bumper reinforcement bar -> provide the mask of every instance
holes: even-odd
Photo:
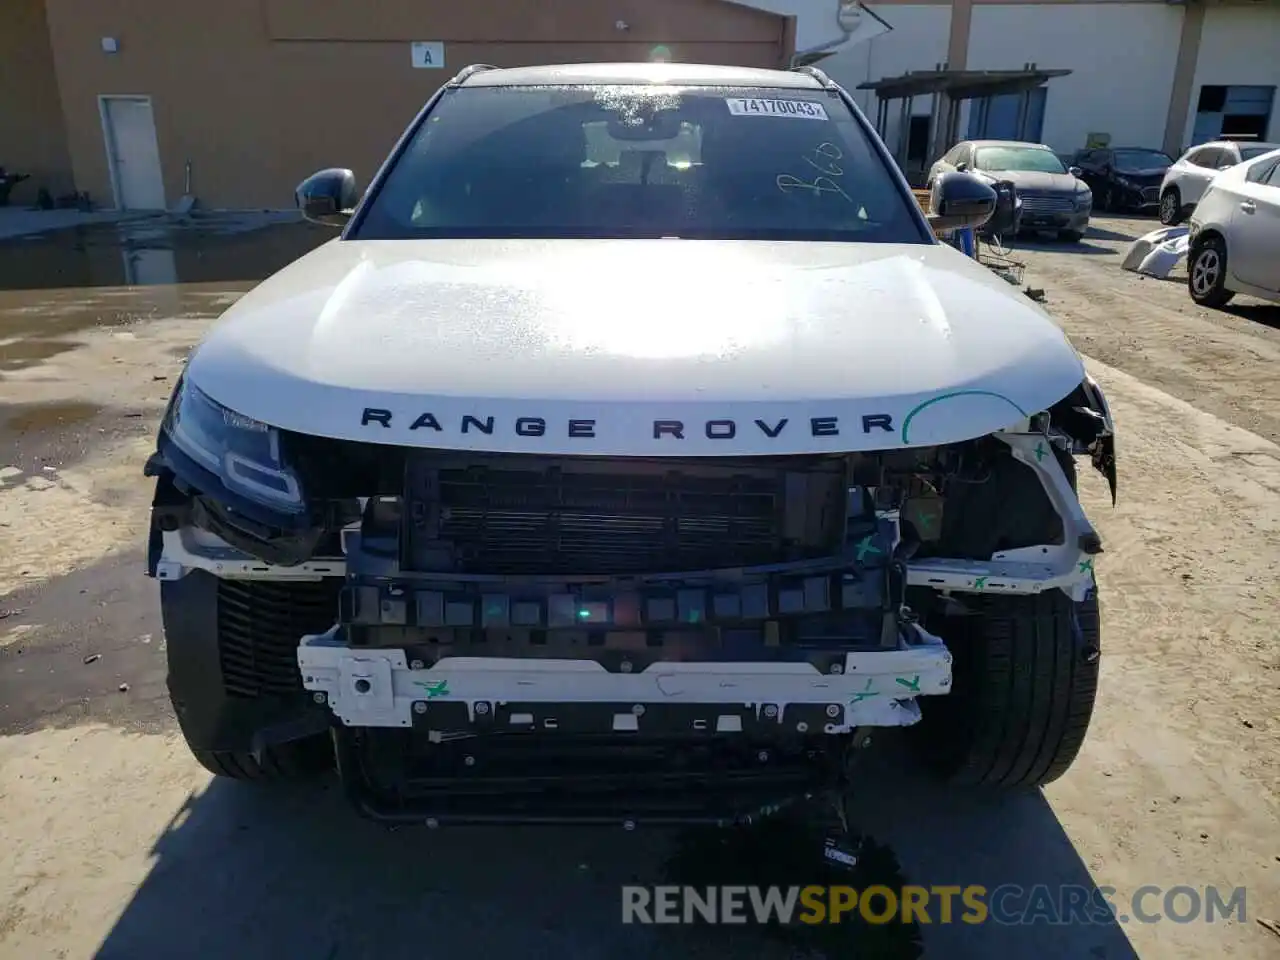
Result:
[[[339,721],[348,727],[436,728],[427,717],[448,713],[451,728],[490,730],[498,717],[505,717],[504,730],[553,732],[563,728],[557,710],[586,717],[579,722],[595,733],[640,732],[659,724],[669,726],[676,710],[692,731],[735,733],[758,721],[780,733],[801,723],[811,730],[813,708],[824,718],[817,732],[836,734],[865,726],[908,726],[920,719],[917,697],[950,692],[952,656],[943,642],[913,623],[906,628],[919,642],[894,649],[847,653],[826,675],[807,662],[659,661],[638,672],[613,672],[593,659],[531,659],[484,657],[448,657],[427,668],[409,664],[402,648],[348,648],[336,627],[326,634],[303,637],[296,654],[305,687],[328,704]],[[618,713],[574,708],[620,706]]]

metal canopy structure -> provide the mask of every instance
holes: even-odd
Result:
[[[882,138],[886,136],[891,101],[900,101],[897,145],[894,154],[900,166],[905,167],[911,118],[915,99],[924,95],[932,98],[930,156],[939,156],[957,142],[961,103],[966,101],[1008,95],[1021,95],[1018,124],[1018,139],[1026,139],[1029,93],[1052,79],[1072,74],[1070,69],[1041,69],[1031,62],[1019,70],[949,70],[941,63],[933,71],[914,71],[895,77],[860,84],[856,89],[874,91],[878,99],[876,129]],[[946,101],[945,117],[940,115],[939,107],[944,97]]]

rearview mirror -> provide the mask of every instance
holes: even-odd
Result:
[[[607,132],[610,138],[616,141],[665,141],[674,139],[679,136],[682,130],[682,122],[680,114],[674,110],[657,110],[647,117],[630,120],[611,118],[607,124]]]
[[[300,183],[295,192],[296,202],[305,219],[320,224],[332,226],[343,226],[350,218],[358,200],[355,177],[351,170],[343,168],[327,168],[313,174]]]
[[[1078,166],[1073,165],[1068,168],[1068,172],[1074,177],[1079,178],[1083,175],[1083,169]]]
[[[928,219],[935,232],[944,232],[962,229],[976,229],[984,225],[996,213],[997,195],[994,189],[982,179],[967,172],[942,173],[935,179],[930,195]]]

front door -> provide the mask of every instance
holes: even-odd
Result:
[[[149,97],[112,97],[101,98],[104,135],[116,207],[120,209],[161,210],[166,208],[165,193],[151,102]]]
[[[1228,258],[1228,268],[1242,282],[1269,291],[1280,291],[1280,163],[1275,163],[1259,182],[1247,181],[1241,185],[1231,219],[1231,247]]]

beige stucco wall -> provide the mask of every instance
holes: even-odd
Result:
[[[12,172],[30,174],[31,179],[15,187],[11,200],[12,205],[24,205],[34,202],[39,186],[46,186],[55,197],[72,189],[71,163],[68,153],[58,87],[45,19],[43,0],[5,0],[0,7],[0,164]]]
[[[151,96],[167,197],[171,203],[183,195],[185,166],[190,161],[193,192],[206,207],[289,207],[298,181],[318,167],[334,165],[353,168],[362,184],[371,177],[400,132],[439,85],[468,62],[489,62],[500,66],[603,59],[647,59],[655,44],[666,44],[677,59],[778,66],[790,58],[794,33],[784,18],[717,0],[618,0],[606,8],[593,0],[541,0],[534,4],[492,0],[449,4],[404,0],[226,0],[204,5],[164,0],[47,0],[50,33],[62,92],[70,153],[78,185],[110,204],[112,192],[99,111],[99,95],[126,94]],[[412,69],[411,41],[445,41],[446,69]],[[118,53],[103,53],[101,37],[117,38]]]

